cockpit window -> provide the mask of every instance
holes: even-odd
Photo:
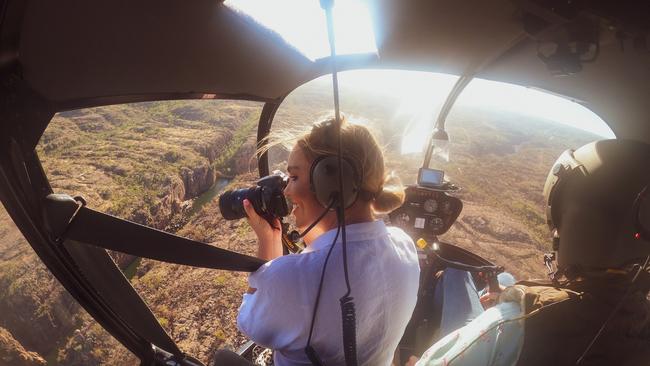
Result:
[[[244,220],[226,221],[220,215],[216,198],[225,187],[248,186],[258,178],[255,156],[257,127],[263,103],[243,101],[206,100],[185,100],[124,104],[64,112],[56,114],[39,142],[37,152],[55,193],[83,196],[90,208],[158,229],[223,248],[251,255],[255,254],[255,237]],[[235,320],[242,293],[247,289],[245,273],[194,268],[139,258],[119,252],[108,252],[125,276],[152,311],[159,323],[184,352],[209,362],[217,348],[237,348],[243,338],[237,330]],[[127,352],[118,352],[117,342],[88,316],[82,313],[79,306],[70,301],[64,313],[54,313],[72,326],[47,331],[56,333],[57,351],[61,364],[70,365],[100,364],[109,360],[111,364],[137,364],[137,359]]]
[[[277,0],[272,2],[252,0],[226,0],[225,5],[246,14],[266,27],[277,33],[288,43],[308,58],[314,60],[330,56],[325,14],[318,1],[288,0]],[[333,3],[333,17],[336,25],[334,29],[337,53],[339,55],[366,53],[377,53],[377,48],[367,0],[338,0]],[[298,18],[293,14],[302,14]]]
[[[197,101],[167,101],[126,104],[69,111],[56,114],[40,141],[37,152],[54,190],[72,195],[82,195],[90,207],[113,215],[173,233],[192,215],[213,198],[236,175],[252,172],[256,175],[257,165],[252,156],[255,150],[255,137],[262,104],[254,102],[201,100]]]
[[[449,160],[434,155],[429,168],[444,170],[445,179],[461,188],[455,195],[463,201],[463,210],[456,222],[440,239],[463,247],[496,263],[508,263],[508,270],[518,278],[542,278],[546,273],[539,259],[542,253],[550,250],[550,237],[545,223],[542,190],[548,170],[559,154],[566,149],[579,147],[590,141],[615,137],[605,122],[584,106],[558,96],[519,86],[476,79],[462,93],[448,115],[445,126],[450,142]],[[420,72],[385,70],[342,71],[339,75],[341,111],[349,121],[369,126],[384,148],[387,168],[399,176],[405,185],[415,184],[419,169],[423,164],[424,153],[442,105],[457,80],[457,76]],[[300,87],[288,96],[278,111],[271,131],[306,131],[314,122],[333,115],[331,76],[324,76]],[[272,168],[285,169],[287,152],[279,147],[271,150],[270,159]],[[444,204],[432,203],[427,207],[431,211],[444,210]]]

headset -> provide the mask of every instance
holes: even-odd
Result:
[[[318,201],[322,206],[326,208],[330,206],[333,200],[338,200],[342,196],[345,201],[341,205],[343,209],[347,209],[355,203],[359,195],[361,182],[360,177],[351,161],[345,158],[341,158],[341,167],[339,170],[339,161],[338,156],[332,155],[325,155],[315,159],[310,168],[310,189],[315,194]],[[339,174],[342,174],[343,186],[343,194],[341,195],[339,183]]]
[[[557,233],[557,227],[559,220],[556,212],[553,208],[553,202],[557,194],[566,181],[566,177],[572,174],[579,174],[586,176],[589,174],[583,164],[575,159],[573,149],[568,149],[563,152],[557,160],[548,176],[544,192],[548,191],[546,203],[546,210],[547,224],[553,234],[553,251],[559,250],[559,236]]]

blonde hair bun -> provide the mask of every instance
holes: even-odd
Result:
[[[405,197],[404,189],[400,179],[393,171],[391,174],[387,175],[381,190],[377,195],[372,203],[373,211],[377,213],[388,213],[399,207],[403,204]]]

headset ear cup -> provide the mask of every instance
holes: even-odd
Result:
[[[339,181],[338,156],[323,156],[315,160],[312,165],[310,171],[310,186],[320,204],[324,207],[328,207],[333,197],[339,196]],[[341,172],[343,180],[343,194],[345,201],[343,206],[346,208],[350,207],[356,200],[359,192],[357,175],[353,165],[344,157],[341,161],[342,167]]]

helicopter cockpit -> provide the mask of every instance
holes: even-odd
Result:
[[[237,309],[223,305],[244,290],[244,276],[264,264],[245,243],[255,240],[244,223],[221,218],[216,196],[224,191],[253,186],[258,179],[285,168],[288,151],[279,147],[257,154],[271,132],[306,128],[321,116],[332,114],[332,70],[337,74],[340,109],[349,119],[372,128],[386,150],[386,164],[406,186],[405,204],[381,219],[403,229],[418,243],[421,269],[418,304],[400,345],[399,363],[424,351],[434,339],[439,313],[432,305],[437,271],[450,267],[472,272],[478,288],[497,286],[495,277],[505,269],[520,277],[547,274],[542,254],[550,249],[542,211],[537,205],[548,166],[561,150],[603,137],[627,138],[650,142],[649,108],[648,23],[639,7],[539,1],[501,1],[489,4],[471,1],[368,2],[376,52],[309,58],[276,29],[271,29],[230,1],[181,1],[91,4],[68,1],[49,3],[9,0],[0,5],[0,198],[8,214],[0,217],[16,225],[33,251],[29,271],[48,274],[50,280],[27,283],[25,271],[14,269],[28,262],[24,253],[17,254],[9,240],[0,253],[2,266],[0,309],[15,312],[9,305],[20,304],[32,314],[0,319],[0,325],[29,349],[36,349],[49,364],[138,363],[145,365],[207,365],[215,345],[235,347],[250,360],[260,351],[238,334],[230,338],[222,330]],[[29,286],[32,294],[58,280],[70,298],[51,311],[46,300],[11,297]],[[62,337],[29,337],[26,326],[42,318],[59,327]],[[94,351],[104,333],[125,351]],[[208,346],[190,344],[203,337],[219,340]],[[576,126],[577,118],[592,127]]]

